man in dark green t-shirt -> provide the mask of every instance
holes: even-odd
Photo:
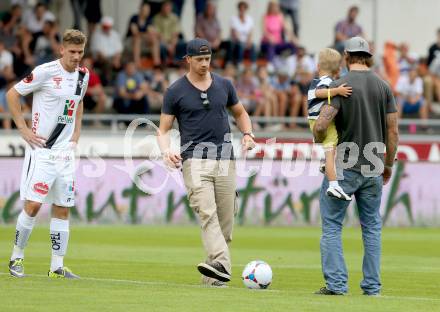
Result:
[[[372,57],[367,41],[359,37],[355,37],[346,41],[345,58],[349,70],[348,74],[333,83],[331,87],[347,84],[354,92],[347,98],[338,96],[333,99],[331,105],[324,105],[314,128],[315,143],[322,142],[329,124],[334,119],[338,134],[338,142],[336,164],[340,185],[350,196],[354,195],[356,199],[364,242],[363,278],[361,285],[364,295],[378,295],[381,289],[380,274],[381,240],[382,223],[379,210],[381,201],[382,188],[390,179],[398,142],[397,111],[395,102],[390,86],[369,69]],[[328,181],[325,177],[321,188],[320,205],[322,224],[321,253],[323,271],[326,285],[315,293],[323,295],[340,295],[348,292],[347,282],[348,276],[342,249],[341,234],[343,222],[349,202],[342,201],[326,196]]]

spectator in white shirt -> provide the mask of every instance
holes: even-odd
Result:
[[[13,58],[12,53],[5,49],[5,45],[4,42],[0,41],[0,113],[8,112],[8,108],[6,100],[6,93],[8,81],[12,81],[15,77],[13,70]],[[9,118],[6,118],[0,123],[4,129],[11,129],[11,122]]]
[[[254,26],[254,22],[251,16],[246,13],[248,9],[248,3],[244,1],[240,1],[238,4],[238,15],[233,16],[231,19],[231,45],[229,50],[228,61],[233,60],[236,65],[242,63],[246,51],[249,53],[249,58],[254,65],[257,58],[255,46],[252,39],[252,35]]]
[[[42,3],[37,3],[33,11],[27,11],[23,19],[24,24],[28,31],[34,34],[42,31],[44,24],[46,20],[54,20],[56,19],[54,14],[48,10],[46,5]]]
[[[101,19],[101,27],[95,30],[91,39],[91,50],[96,62],[95,64],[97,69],[101,69],[104,76],[103,84],[108,84],[111,80],[112,71],[119,71],[121,67],[121,58],[123,47],[121,37],[117,31],[113,29],[113,17],[106,16]]]
[[[413,114],[418,113],[421,119],[426,120],[428,119],[428,110],[423,97],[423,81],[418,75],[416,66],[412,66],[409,70],[408,75],[401,75],[397,83],[396,88],[398,103],[398,107],[400,118],[404,114]]]
[[[399,65],[400,75],[408,75],[409,72],[411,68],[417,64],[418,56],[418,55],[410,51],[409,45],[406,43],[402,43],[399,48],[400,55],[399,60]]]
[[[12,53],[5,48],[4,42],[0,41],[0,79],[2,78],[7,81],[14,80],[15,76],[13,69],[13,57]]]

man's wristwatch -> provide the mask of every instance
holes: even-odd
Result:
[[[243,133],[243,136],[249,135],[252,139],[255,139],[255,135],[251,132],[247,132]]]

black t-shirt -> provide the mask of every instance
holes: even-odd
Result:
[[[376,176],[382,174],[374,163],[379,159],[383,164],[384,158],[384,149],[387,131],[386,124],[386,115],[397,111],[395,100],[389,85],[374,73],[369,71],[351,71],[339,80],[333,82],[330,87],[333,88],[345,83],[353,88],[351,97],[346,98],[339,96],[334,97],[331,104],[339,110],[336,116],[335,121],[339,139],[338,146],[337,164],[353,162],[353,166],[349,170],[357,171],[369,176]],[[354,143],[358,146],[358,153],[351,147],[350,159],[348,149],[343,148],[344,145]]]
[[[429,49],[428,54],[427,65],[429,66],[432,62],[437,56],[439,53],[440,55],[440,46],[436,43],[433,43]]]
[[[236,104],[239,102],[235,89],[230,81],[214,73],[211,73],[212,81],[210,86],[207,90],[207,97],[209,101],[209,109],[204,105],[201,96],[202,91],[191,84],[186,75],[175,82],[165,91],[162,113],[175,116],[178,122],[181,139],[181,155],[184,161],[189,158],[216,159],[234,159],[233,153],[227,108]]]
[[[137,27],[140,33],[145,33],[150,25],[152,25],[152,19],[148,17],[144,23],[145,24],[140,24],[139,17],[139,15],[133,15],[130,20],[129,23],[129,25],[126,36],[127,38],[132,36],[131,25],[132,24],[138,25],[137,26]]]

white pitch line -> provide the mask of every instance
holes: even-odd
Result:
[[[155,281],[143,281],[135,280],[115,279],[87,277],[80,277],[79,281],[83,280],[87,281],[108,282],[118,283],[133,284],[155,286],[166,286],[175,287],[198,288],[218,288],[216,287],[212,287],[205,285],[199,284],[201,285],[191,284],[174,283]],[[25,277],[48,278],[47,275],[35,274],[26,274]],[[226,289],[243,290],[248,291],[248,289],[241,287],[228,286],[222,289]],[[281,290],[265,289],[260,291],[276,293],[277,292],[282,292]],[[11,275],[8,273],[0,272],[0,275]]]
[[[153,286],[165,286],[178,287],[197,288],[201,289],[206,288],[217,288],[203,285],[188,284],[172,283],[156,281],[142,281],[136,280],[114,279],[101,278],[87,277],[81,277],[79,280],[103,282],[109,282],[125,284],[133,284]],[[383,295],[376,297],[370,297],[376,300],[384,299],[397,300],[420,301],[429,301],[440,302],[440,298],[413,297],[405,297],[385,295]],[[303,291],[287,290],[275,290],[271,289],[259,290],[251,290],[241,287],[228,286],[228,287],[222,289],[229,289],[249,291],[276,293],[280,293],[284,292],[289,293],[294,293],[306,295],[313,295],[313,293]],[[47,275],[33,274],[26,274],[27,277],[47,278]],[[9,273],[0,272],[0,275],[9,275]],[[350,296],[343,296],[346,297],[352,297]]]

